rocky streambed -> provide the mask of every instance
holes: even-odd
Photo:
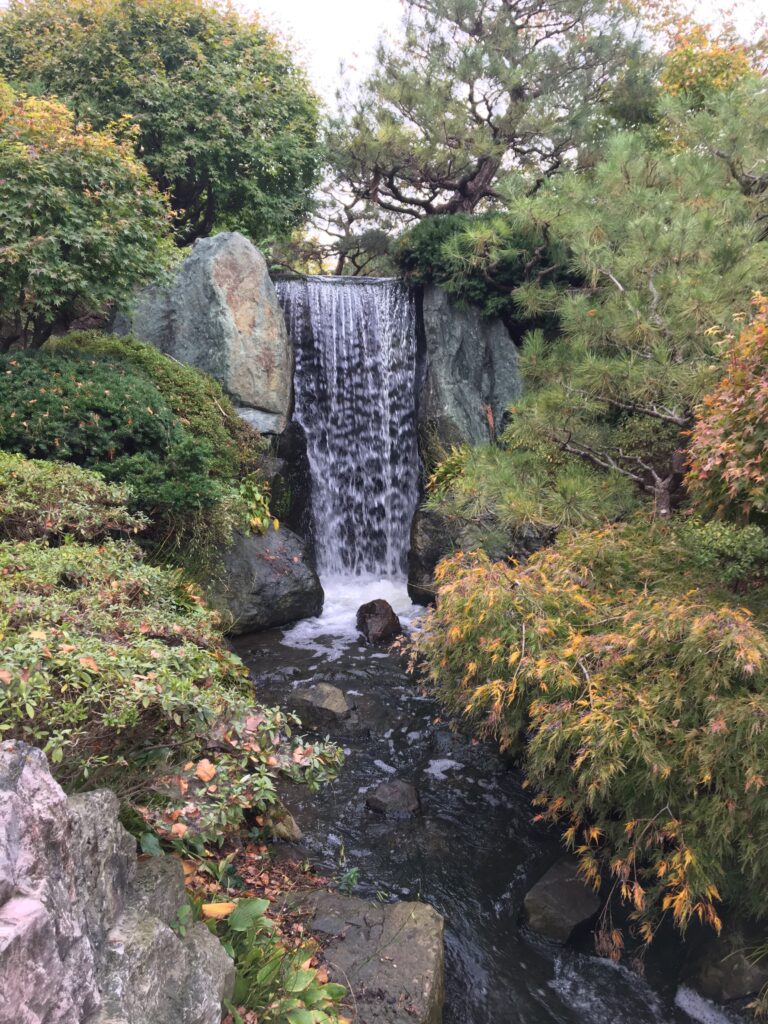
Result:
[[[433,702],[418,692],[400,657],[361,642],[355,631],[355,608],[374,597],[386,596],[406,618],[414,612],[403,590],[381,588],[358,581],[326,581],[326,609],[321,619],[307,620],[291,630],[263,633],[238,640],[237,650],[253,670],[258,699],[297,710],[311,728],[340,742],[348,758],[339,780],[314,797],[296,786],[282,795],[302,827],[307,854],[317,865],[365,898],[387,902],[423,900],[445,917],[446,989],[445,1024],[690,1024],[691,1019],[718,1024],[732,1019],[680,984],[679,952],[649,962],[647,981],[626,968],[592,957],[588,924],[565,946],[538,937],[521,922],[526,894],[563,856],[558,834],[534,822],[530,799],[517,773],[488,746],[452,733]]]

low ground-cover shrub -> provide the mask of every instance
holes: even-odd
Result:
[[[562,535],[556,545],[533,556],[525,565],[492,564],[483,555],[459,556],[441,565],[438,604],[414,642],[434,688],[458,718],[520,752],[529,784],[536,789],[544,818],[565,823],[567,839],[580,855],[585,876],[597,884],[601,874],[631,907],[645,938],[650,941],[658,918],[668,911],[682,929],[695,916],[718,927],[717,904],[722,898],[758,915],[768,912],[768,900],[761,880],[768,869],[768,800],[764,770],[768,759],[768,639],[764,616],[768,546],[760,530],[685,521],[652,524],[639,519],[619,526]],[[618,952],[610,928],[602,939],[607,952]],[[737,572],[730,554],[736,545],[743,554]]]
[[[0,452],[0,540],[28,540],[39,538],[60,541],[67,536],[87,541],[97,541],[116,534],[136,534],[145,528],[147,522],[141,514],[130,513],[125,506],[130,497],[127,489],[107,482],[98,474],[73,465],[26,459],[18,455]]]
[[[297,722],[278,710],[254,708],[246,667],[223,644],[215,618],[177,571],[148,566],[134,543],[111,540],[99,546],[71,542],[55,548],[38,541],[0,543],[0,735],[43,747],[59,780],[68,789],[106,785],[141,803],[145,821],[170,838],[194,837],[211,843],[242,824],[248,810],[261,811],[276,800],[274,781],[277,773],[315,785],[332,776],[341,758],[334,747],[309,746],[292,736]]]

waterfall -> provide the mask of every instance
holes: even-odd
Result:
[[[416,311],[413,290],[395,279],[314,278],[276,282],[276,287],[296,353],[295,386],[295,417],[306,433],[312,478],[312,500],[318,567],[323,574],[372,574],[400,578],[406,570],[410,525],[418,500],[419,463],[416,430]]]

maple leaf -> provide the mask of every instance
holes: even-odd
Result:
[[[81,665],[85,668],[91,671],[95,672],[99,671],[98,665],[95,660],[92,656],[81,656],[78,660]]]

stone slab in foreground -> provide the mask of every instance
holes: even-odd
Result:
[[[308,893],[289,899],[288,903],[307,913],[309,928],[324,946],[326,959],[332,979],[353,992],[345,1011],[357,1024],[441,1024],[444,996],[444,922],[440,914],[428,904],[418,902],[374,903],[333,893]]]

